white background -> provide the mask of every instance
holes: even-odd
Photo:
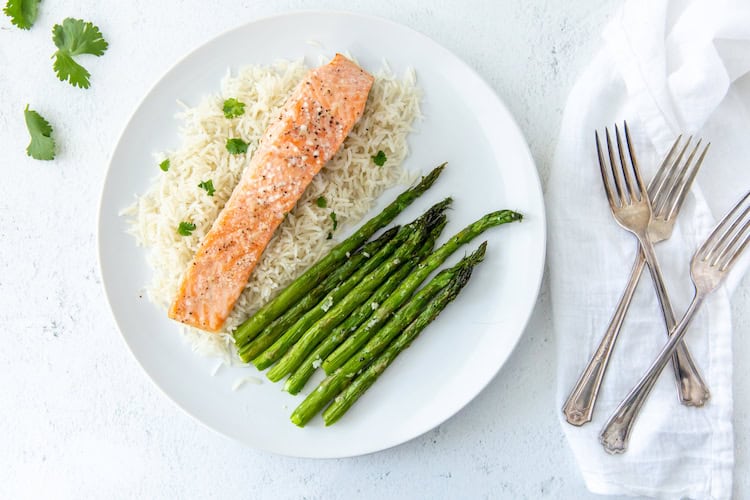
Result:
[[[82,498],[107,496],[117,498],[417,498],[589,498],[559,427],[554,389],[554,348],[546,283],[533,317],[513,356],[486,390],[459,414],[434,430],[392,450],[354,459],[318,461],[286,458],[255,451],[223,438],[185,415],[154,387],[128,352],[110,316],[97,274],[95,225],[99,193],[111,151],[128,118],[144,94],[179,57],[225,30],[274,13],[304,9],[342,9],[382,16],[415,28],[452,50],[485,78],[507,104],[526,136],[544,181],[548,170],[567,91],[598,48],[600,30],[620,3],[613,0],[545,1],[348,1],[136,0],[128,2],[86,0],[74,2],[41,2],[41,14],[32,31],[21,31],[0,18],[0,323],[2,330],[0,393],[0,498]],[[111,47],[102,58],[86,58],[84,65],[92,72],[92,88],[81,91],[57,80],[52,70],[51,26],[69,16],[91,20],[101,28]],[[747,473],[750,387],[742,362],[750,356],[749,326],[750,284],[747,279],[733,297],[735,360],[736,497],[750,489]],[[37,162],[24,155],[28,140],[22,113],[27,102],[52,122],[59,147],[55,162]]]

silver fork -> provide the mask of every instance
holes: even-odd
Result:
[[[666,156],[649,186],[649,196],[653,203],[653,215],[648,231],[653,244],[667,239],[671,236],[677,216],[696,176],[710,145],[705,146],[694,163],[695,156],[700,151],[701,139],[692,149],[684,162],[682,161],[690,145],[691,138],[680,148],[681,136],[679,136]],[[573,425],[579,426],[591,421],[599,390],[615,343],[645,264],[645,258],[640,246],[628,283],[607,329],[597,349],[572,390],[562,409],[567,421]],[[708,399],[709,393],[687,349],[681,344],[673,360],[673,364],[681,401],[686,405],[700,406]],[[664,310],[668,328],[674,326],[675,320],[671,304],[667,298]],[[603,156],[597,135],[597,146],[601,165]]]
[[[627,448],[630,432],[640,409],[672,354],[685,334],[692,318],[706,297],[719,286],[750,242],[750,192],[748,192],[720,222],[693,256],[690,271],[695,290],[695,295],[685,314],[676,327],[672,330],[670,338],[646,373],[619,406],[607,422],[600,435],[600,440],[608,453],[623,453]]]

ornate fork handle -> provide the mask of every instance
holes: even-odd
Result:
[[[631,302],[634,293],[645,265],[645,260],[642,252],[639,250],[627,285],[611,319],[608,327],[597,349],[567,399],[563,407],[563,412],[568,422],[573,425],[580,426],[591,421],[594,407],[605,372],[607,368],[612,351]]]
[[[602,339],[597,349],[569,395],[563,407],[563,413],[570,424],[580,426],[591,421],[594,407],[609,360],[641,275],[645,266],[645,258],[640,246],[628,282]],[[680,342],[673,357],[673,366],[679,390],[681,402],[689,406],[701,406],[709,399],[709,393],[684,343]],[[659,304],[664,304],[662,309],[669,331],[673,328],[676,322],[669,298],[665,296]]]
[[[670,338],[646,373],[618,407],[605,425],[600,435],[600,440],[606,451],[613,454],[626,451],[632,427],[639,413],[642,406],[656,382],[658,377],[681,342],[695,313],[703,302],[704,294],[697,292],[682,320],[671,333]]]
[[[678,391],[681,403],[688,406],[702,407],[710,397],[710,393],[697,368],[684,342],[679,342],[672,357],[675,376],[678,383]],[[677,323],[675,316],[654,251],[653,246],[650,242],[641,240],[641,252],[648,264],[666,325],[666,330],[670,336]]]

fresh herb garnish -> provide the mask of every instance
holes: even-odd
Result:
[[[321,208],[326,208],[327,206],[327,201],[325,197],[321,196],[316,200],[316,202],[317,206]]]
[[[212,180],[206,180],[208,181],[203,181],[198,184],[198,188],[199,187],[203,189],[207,192],[208,196],[213,196],[215,191]]]
[[[385,151],[379,150],[375,156],[371,156],[371,158],[376,165],[382,167],[385,163],[387,160],[387,158],[384,152]]]
[[[338,223],[337,218],[337,216],[335,212],[331,212],[330,215],[330,217],[333,222],[333,230],[335,231],[337,228]]]
[[[181,221],[177,230],[178,233],[183,236],[187,236],[191,235],[194,230],[196,229],[196,225],[190,222],[187,222],[183,221],[182,223]]]
[[[30,29],[36,20],[38,13],[38,5],[41,0],[8,0],[3,11],[10,19],[12,24],[21,29],[27,30]]]
[[[232,138],[227,140],[226,147],[229,153],[234,154],[239,154],[246,153],[248,149],[248,144],[241,139],[237,138]]]
[[[166,172],[169,170],[170,166],[170,159],[168,158],[164,160],[159,164],[159,168],[163,171]]]
[[[242,102],[234,98],[230,98],[225,100],[223,106],[223,112],[226,118],[232,118],[240,116],[244,114],[245,110],[245,104]]]
[[[89,78],[90,74],[86,69],[74,60],[74,56],[85,54],[100,56],[107,50],[108,44],[97,26],[79,19],[67,18],[60,25],[56,24],[53,28],[53,41],[58,49],[53,56],[55,60],[53,67],[60,81],[68,81],[71,85],[83,88],[89,88],[90,84]]]
[[[329,240],[332,239],[333,236],[331,232],[328,232],[327,238],[325,239]]]
[[[24,111],[25,120],[31,139],[26,151],[28,156],[38,160],[50,160],[54,159],[55,153],[55,143],[51,136],[53,130],[50,124],[37,112],[29,109],[28,103]]]

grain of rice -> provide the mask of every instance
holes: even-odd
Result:
[[[234,383],[231,389],[233,392],[238,390],[244,385],[249,383],[253,385],[262,385],[262,379],[254,376],[247,376],[237,379]]]

